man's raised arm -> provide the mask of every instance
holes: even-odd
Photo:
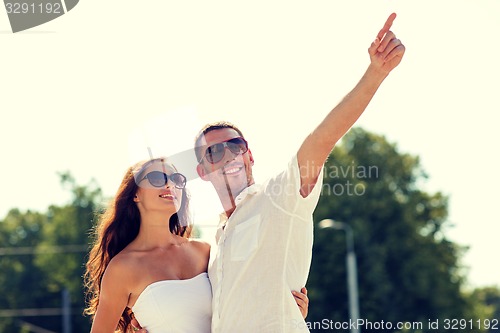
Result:
[[[320,170],[329,154],[337,142],[351,127],[361,115],[383,81],[394,68],[400,63],[406,48],[390,29],[397,14],[392,13],[368,50],[370,58],[370,64],[362,78],[350,93],[346,95],[343,99],[325,118],[311,134],[306,137],[297,154],[298,161],[301,178],[301,194],[304,198],[309,194],[317,180]]]

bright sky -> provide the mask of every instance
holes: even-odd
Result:
[[[368,64],[367,48],[391,12],[399,14],[392,28],[408,49],[401,65],[388,77],[358,124],[398,144],[400,151],[418,155],[430,178],[424,187],[429,191],[441,191],[450,196],[450,221],[455,225],[446,232],[451,239],[470,248],[462,262],[470,268],[469,279],[472,286],[500,284],[500,268],[492,261],[500,252],[500,224],[496,208],[500,179],[495,173],[500,135],[498,131],[500,59],[500,2],[494,0],[394,2],[384,1],[254,1],[245,3],[230,1],[150,1],[146,3],[110,0],[96,2],[82,1],[69,13],[51,22],[22,33],[12,34],[6,13],[0,11],[0,37],[3,51],[0,63],[0,145],[3,186],[0,196],[0,217],[13,207],[43,211],[51,204],[65,204],[71,197],[60,186],[56,172],[69,170],[82,185],[94,177],[108,196],[113,195],[128,165],[136,159],[147,157],[147,145],[155,155],[175,153],[190,147],[196,130],[206,122],[223,119],[237,123],[244,131],[256,160],[255,171],[258,182],[280,170],[297,149],[301,141],[357,82]],[[210,204],[195,213],[196,223],[215,225],[220,207],[209,186],[196,179],[190,185],[195,203],[206,202]]]

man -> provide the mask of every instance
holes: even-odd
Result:
[[[349,129],[363,112],[385,78],[400,62],[406,49],[390,28],[397,14],[392,13],[369,48],[370,64],[358,84],[325,118],[319,125],[304,141],[285,171],[261,185],[255,184],[252,174],[254,159],[242,132],[234,125],[224,122],[207,125],[197,137],[195,148],[199,164],[196,169],[201,178],[212,183],[224,209],[216,236],[218,246],[215,258],[209,268],[209,275],[212,286],[213,298],[212,333],[253,332],[308,332],[307,326],[289,290],[298,290],[305,285],[310,267],[313,229],[312,216],[320,194],[322,179],[322,168],[327,157],[337,142]],[[270,143],[280,147],[279,139],[270,138]]]

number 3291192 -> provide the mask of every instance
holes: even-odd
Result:
[[[41,3],[37,4],[33,3],[4,3],[8,14],[62,14],[63,9],[60,3]]]
[[[499,328],[499,323],[498,319],[481,319],[475,320],[469,319],[471,320],[461,319],[444,319],[444,329],[449,330],[454,330],[461,329],[459,330],[471,329],[475,326],[480,329],[490,329],[495,330]]]

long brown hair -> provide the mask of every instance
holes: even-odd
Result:
[[[147,167],[156,162],[165,163],[165,158],[157,158],[136,164],[128,169],[123,178],[116,195],[107,208],[98,218],[98,222],[92,231],[94,242],[89,254],[89,258],[86,264],[86,271],[84,275],[84,282],[86,289],[87,308],[84,310],[84,314],[94,317],[98,307],[101,281],[106,268],[110,261],[115,256],[137,237],[140,227],[140,212],[134,200],[138,187],[136,180],[141,179],[145,172]],[[170,217],[169,228],[172,233],[186,238],[190,237],[192,228],[189,222],[188,205],[189,198],[186,189],[182,189],[182,201],[178,211]],[[117,327],[118,332],[125,332],[130,331],[131,327],[132,314],[131,309],[126,308],[122,314]]]

